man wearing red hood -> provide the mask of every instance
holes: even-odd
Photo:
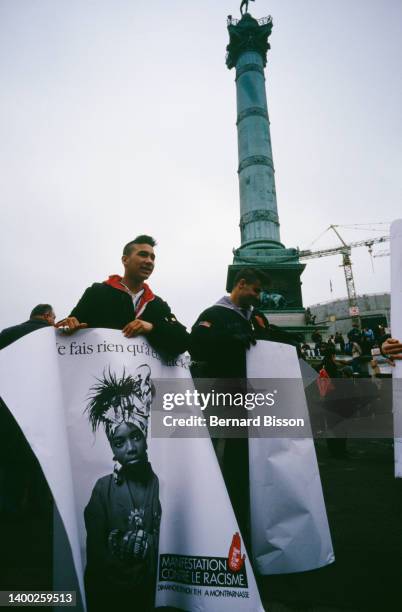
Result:
[[[154,294],[145,282],[152,273],[155,263],[154,247],[156,243],[152,236],[140,235],[124,246],[122,258],[125,276],[113,275],[102,283],[95,283],[87,289],[69,316],[58,323],[55,327],[68,327],[71,332],[87,327],[121,329],[124,335],[129,338],[144,334],[155,350],[165,357],[173,357],[185,351],[188,346],[188,335],[185,327],[176,320],[167,303]]]

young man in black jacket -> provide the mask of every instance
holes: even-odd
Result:
[[[139,335],[145,335],[155,350],[165,357],[174,357],[188,349],[188,335],[185,327],[176,320],[167,303],[153,293],[145,282],[153,271],[155,262],[154,247],[156,243],[152,236],[140,235],[124,247],[122,258],[125,276],[113,275],[102,283],[95,283],[87,289],[69,316],[58,323],[56,327],[68,327],[71,332],[87,327],[95,327],[121,329],[126,337],[130,338]]]
[[[215,304],[202,312],[193,326],[190,338],[190,352],[195,363],[194,370],[195,378],[220,379],[213,381],[214,389],[230,393],[246,392],[247,381],[246,354],[251,345],[262,339],[290,344],[297,344],[292,335],[269,323],[264,314],[257,310],[261,289],[270,282],[265,274],[254,268],[245,268],[237,273],[231,294],[222,298]],[[225,446],[222,463],[222,471],[228,491],[244,541],[248,541],[249,483],[248,439],[232,437],[225,439]],[[251,416],[244,408],[244,414],[235,416]]]
[[[231,379],[238,378],[246,378],[246,352],[257,340],[261,339],[297,345],[297,341],[292,335],[269,323],[263,312],[258,310],[259,298],[263,286],[269,283],[269,279],[257,269],[251,268],[244,268],[237,273],[231,294],[223,297],[214,305],[208,308],[201,313],[192,329],[190,340],[192,358],[198,363],[197,370],[202,377]]]

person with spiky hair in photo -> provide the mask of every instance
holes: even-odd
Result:
[[[133,376],[124,372],[120,378],[109,370],[91,387],[87,411],[92,429],[95,433],[101,425],[104,429],[116,462],[114,472],[99,479],[96,483],[84,513],[87,536],[87,563],[85,573],[85,583],[87,602],[89,612],[97,612],[123,609],[147,612],[154,609],[154,604],[161,509],[159,498],[159,481],[147,458],[147,440],[148,420],[154,391],[149,365],[143,364],[137,368]]]

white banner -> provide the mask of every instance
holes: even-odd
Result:
[[[107,394],[118,387],[123,398],[129,380],[140,400],[138,410],[143,410],[152,395],[152,379],[190,378],[185,358],[178,359],[175,365],[165,365],[143,338],[125,339],[120,331],[102,330],[81,331],[70,337],[57,334],[55,343],[55,331],[49,328],[28,335],[0,352],[0,395],[16,419],[38,459],[51,489],[68,536],[81,592],[84,593],[84,571],[87,564],[87,530],[92,568],[87,567],[87,589],[94,588],[90,573],[96,576],[99,593],[89,592],[90,599],[105,595],[102,589],[106,581],[115,591],[113,598],[117,607],[124,591],[130,592],[130,577],[144,576],[134,588],[138,594],[152,569],[157,572],[156,605],[205,612],[245,611],[258,612],[263,610],[249,559],[244,554],[244,548],[210,439],[148,439],[148,456],[152,471],[145,485],[141,475],[121,477],[121,472],[113,473],[113,452],[118,460],[120,450],[110,445],[105,426],[124,431],[116,422],[116,396]],[[152,568],[151,553],[158,552],[159,566]],[[140,605],[137,597],[130,596],[135,610]],[[105,427],[95,426],[99,414]],[[160,518],[159,542],[156,527]]]
[[[391,322],[392,336],[402,341],[402,220],[397,220],[392,223],[390,232],[391,258]],[[398,432],[402,431],[402,391],[400,381],[402,378],[402,361],[395,360],[395,366],[392,370],[393,384],[393,401],[394,431]],[[402,438],[396,437],[394,441],[395,473],[395,478],[402,478]],[[397,380],[399,384],[395,384]]]
[[[270,438],[249,439],[252,554],[256,571],[262,574],[273,574],[299,572],[315,569],[333,562],[334,556],[313,440],[312,438]],[[262,379],[267,383],[276,379],[289,379],[293,383],[281,386],[281,405],[287,407],[287,418],[299,417],[309,424],[309,418],[299,363],[295,349],[289,345],[260,341],[248,352],[247,367],[248,379]],[[298,380],[301,384],[292,384]]]

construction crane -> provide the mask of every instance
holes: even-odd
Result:
[[[307,250],[299,251],[299,259],[304,260],[323,257],[333,255],[338,253],[342,255],[342,265],[344,272],[346,283],[350,315],[352,319],[352,323],[360,324],[359,309],[358,310],[357,297],[353,274],[351,258],[351,249],[357,247],[366,246],[371,256],[373,244],[381,243],[389,241],[389,236],[384,236],[368,239],[347,244],[343,239],[336,228],[340,226],[334,225],[330,225],[326,231],[332,229],[342,244],[338,247],[329,248],[315,251]]]
[[[373,255],[374,258],[385,257],[390,256],[390,251],[384,250],[385,251],[380,251]]]

